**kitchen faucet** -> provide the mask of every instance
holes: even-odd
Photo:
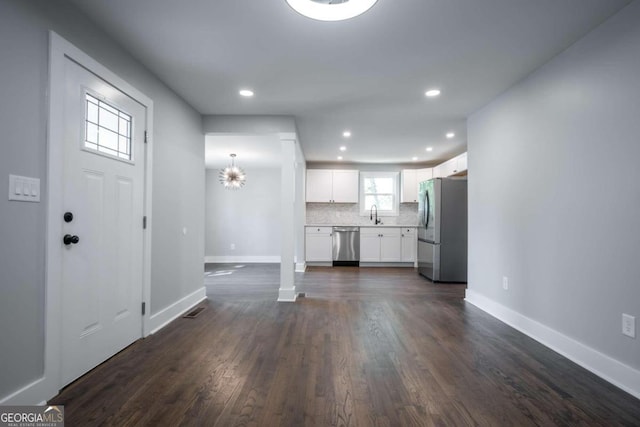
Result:
[[[370,220],[373,220],[374,218],[373,210],[375,207],[375,220],[374,225],[381,224],[382,222],[378,217],[378,210],[376,205],[374,203],[371,207],[370,212]]]

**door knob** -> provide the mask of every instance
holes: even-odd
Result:
[[[71,236],[73,235],[66,234],[63,238],[63,242],[65,245],[76,244],[79,242],[79,237],[76,235]]]

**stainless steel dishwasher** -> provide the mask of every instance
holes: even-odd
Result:
[[[359,266],[360,242],[360,236],[359,227],[333,227],[332,233],[333,237],[333,266]]]

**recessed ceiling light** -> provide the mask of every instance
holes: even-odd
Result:
[[[347,138],[351,137],[351,131],[347,130],[343,132],[343,137]]]
[[[318,0],[286,0],[290,7],[299,13],[305,16],[316,20],[327,21],[339,21],[349,19],[357,16],[369,10],[378,0],[346,0],[340,1]]]
[[[426,151],[429,152],[433,151],[433,148],[432,147],[428,147],[427,146]]]
[[[342,156],[338,156],[337,159],[338,160],[343,160],[343,157]]]
[[[446,134],[446,138],[451,139],[455,137],[455,133],[451,132],[450,132]]]
[[[413,162],[414,161],[417,161],[418,159],[418,157],[414,157],[416,156],[412,157]]]
[[[246,89],[241,89],[239,92],[240,95],[244,97],[252,97],[254,96],[254,92],[252,90]]]
[[[343,152],[347,150],[347,147],[346,146],[343,146],[339,147],[340,151],[344,151]]]
[[[438,89],[430,89],[424,94],[428,97],[436,97],[440,95],[441,93],[442,92]]]

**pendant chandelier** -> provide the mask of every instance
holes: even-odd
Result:
[[[231,160],[231,164],[228,166],[220,170],[219,174],[219,178],[221,183],[226,189],[235,190],[240,188],[245,185],[246,175],[244,171],[240,168],[235,165],[235,160],[236,154],[230,154]]]

